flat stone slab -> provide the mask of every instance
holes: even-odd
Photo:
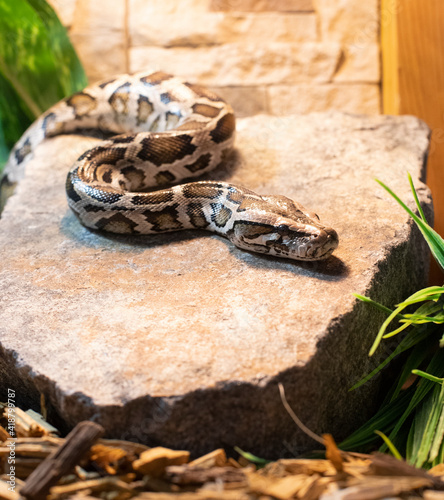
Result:
[[[67,171],[76,158],[99,140],[82,136],[59,136],[41,145],[15,193],[8,201],[0,222],[1,293],[0,330],[2,388],[15,387],[18,400],[38,406],[40,392],[44,394],[51,416],[63,419],[68,427],[83,419],[93,419],[105,427],[109,436],[192,450],[194,454],[236,445],[262,456],[274,457],[292,454],[316,445],[296,428],[280,402],[277,383],[283,382],[289,401],[302,420],[316,432],[332,432],[339,441],[370,415],[380,378],[353,393],[347,390],[395,347],[389,343],[370,360],[367,353],[383,317],[356,300],[352,293],[367,295],[391,305],[424,284],[429,263],[425,244],[407,215],[373,179],[380,178],[413,207],[406,171],[411,172],[428,216],[432,217],[430,193],[423,183],[429,130],[416,117],[360,116],[330,113],[281,117],[260,116],[238,120],[237,148],[224,170],[211,177],[241,183],[262,194],[282,194],[299,201],[339,232],[340,246],[329,260],[315,263],[300,263],[247,253],[233,246],[229,241],[210,233],[190,231],[143,237],[121,237],[96,234],[82,227],[66,205],[64,186]]]

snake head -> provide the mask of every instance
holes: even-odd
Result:
[[[233,227],[233,232],[230,238],[238,247],[253,251],[290,259],[311,261],[325,259],[337,248],[339,241],[337,233],[334,229],[324,226],[317,220],[306,218],[297,220],[287,219],[282,217],[274,220],[270,223],[258,221],[236,221]]]

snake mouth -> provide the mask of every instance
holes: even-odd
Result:
[[[334,229],[326,227],[320,230],[320,234],[307,245],[305,256],[305,259],[310,260],[320,260],[328,258],[338,246],[339,242],[339,238],[337,233]]]
[[[303,261],[310,261],[327,259],[338,246],[339,240],[337,231],[314,220],[295,221],[281,217],[272,219],[272,223],[245,221],[236,221],[227,236],[237,247],[259,253],[263,253],[278,257]]]
[[[318,226],[308,228],[306,225],[304,233],[299,230],[289,231],[288,235],[282,236],[276,241],[270,242],[270,252],[274,255],[296,260],[307,261],[322,260],[328,258],[338,246],[339,240],[337,232],[331,228]]]
[[[318,225],[306,224],[297,226],[295,225],[285,225],[281,224],[277,230],[271,228],[264,234],[251,233],[247,234],[248,229],[251,230],[250,226],[241,225],[243,234],[232,234],[230,239],[239,247],[260,253],[266,253],[273,256],[295,260],[306,261],[322,260],[328,258],[337,247],[339,242],[338,235],[334,229]]]

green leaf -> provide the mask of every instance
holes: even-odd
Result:
[[[23,127],[28,127],[34,121],[34,116],[24,102],[22,101],[12,85],[4,77],[0,72],[0,136],[6,149],[11,149],[23,132]]]
[[[0,0],[0,71],[9,81],[26,104],[36,117],[61,98],[72,93],[87,83],[85,75],[64,29],[51,7],[42,0],[13,0]]]
[[[0,161],[5,161],[8,151],[34,119],[56,102],[82,88],[87,84],[86,76],[64,28],[51,7],[43,0],[0,0]]]

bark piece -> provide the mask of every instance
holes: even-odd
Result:
[[[184,464],[188,462],[190,454],[188,451],[183,451],[173,450],[161,447],[156,447],[142,453],[139,459],[133,463],[133,469],[142,474],[146,474],[157,477],[163,475],[167,466],[178,465]]]
[[[42,498],[48,493],[50,488],[65,474],[71,471],[78,462],[104,432],[104,429],[99,425],[93,422],[80,422],[71,432],[67,437],[63,445],[52,455],[46,458],[34,471],[27,480],[24,487],[20,491],[21,495],[30,499],[37,499]]]
[[[196,485],[200,485],[206,483],[219,481],[223,483],[232,483],[238,486],[243,485],[247,483],[247,479],[243,470],[238,469],[231,467],[213,467],[210,469],[191,467],[188,464],[183,466],[171,466],[166,469],[168,479],[173,483],[181,486]]]

